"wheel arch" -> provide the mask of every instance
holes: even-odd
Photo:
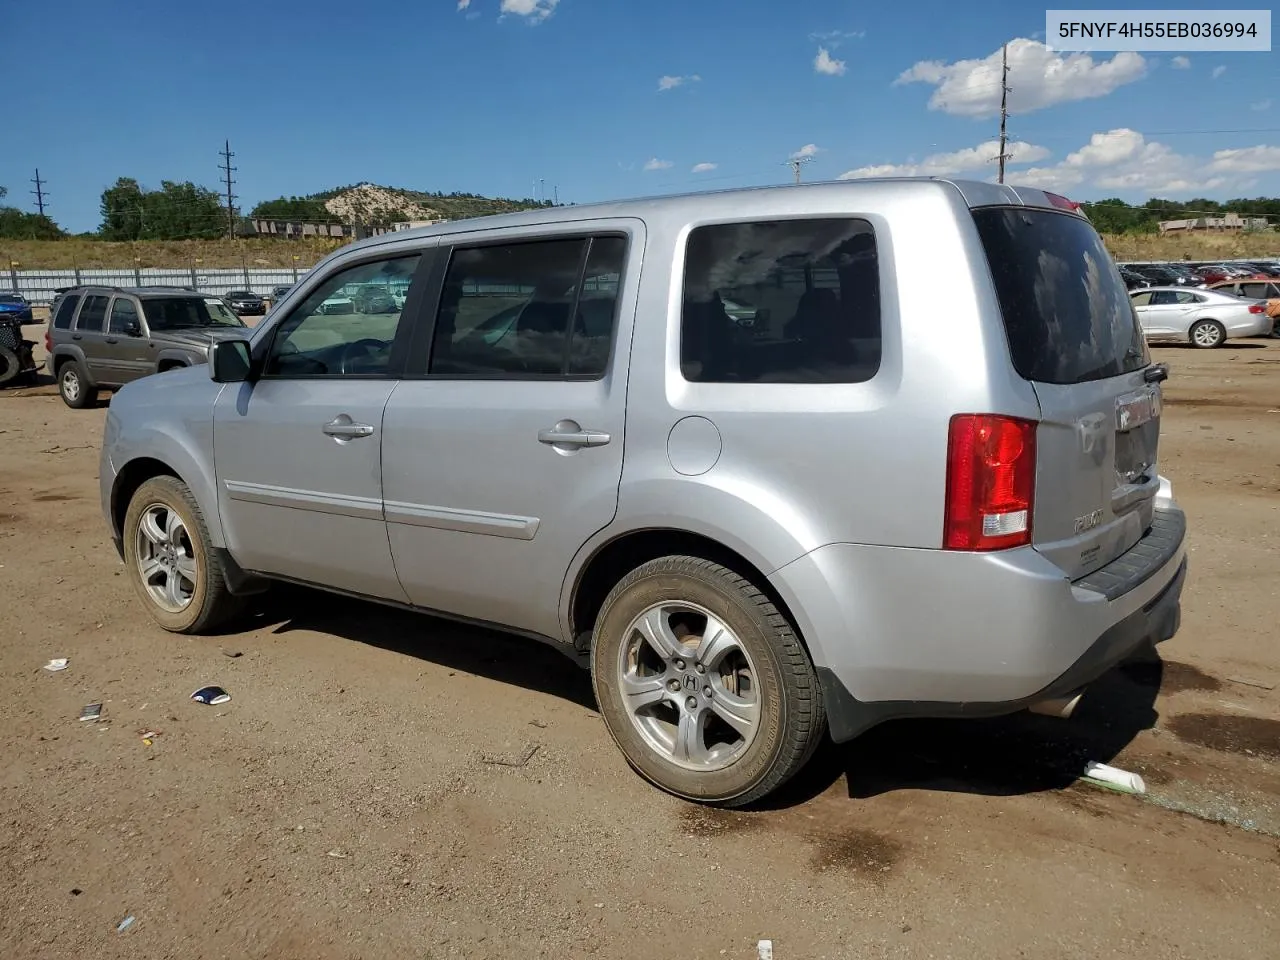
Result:
[[[582,553],[578,564],[566,579],[562,609],[568,626],[567,635],[580,653],[589,651],[594,624],[607,594],[627,573],[644,563],[668,555],[692,556],[718,563],[749,581],[770,599],[787,620],[814,663],[820,665],[826,662],[822,652],[813,646],[788,602],[769,578],[768,571],[776,567],[730,543],[733,538],[690,529],[688,525],[654,525],[619,531]]]
[[[110,501],[110,514],[113,534],[118,538],[122,535],[124,519],[133,496],[141,486],[149,480],[159,476],[169,476],[186,484],[182,476],[166,462],[152,457],[143,456],[131,460],[123,466],[117,474],[112,487]]]

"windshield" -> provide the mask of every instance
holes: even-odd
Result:
[[[173,297],[169,298],[149,298],[143,301],[144,312],[151,332],[204,327],[235,327],[242,328],[246,325],[218,298]]]
[[[21,304],[25,302],[21,297],[11,294],[0,294],[0,303],[12,303]]]
[[[1043,383],[1066,384],[1113,377],[1143,368],[1150,360],[1135,311],[1115,265],[1092,225],[1077,216],[1052,212],[1000,207],[975,210],[973,215],[987,255],[1006,330],[1014,367],[1024,379]]]

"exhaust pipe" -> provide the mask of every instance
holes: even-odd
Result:
[[[1084,688],[1060,697],[1032,703],[1027,709],[1032,713],[1066,719],[1070,717],[1084,694]]]

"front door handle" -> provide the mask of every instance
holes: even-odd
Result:
[[[553,428],[540,430],[538,434],[538,440],[542,443],[555,446],[562,446],[585,447],[600,446],[610,443],[611,435],[602,431],[583,430],[575,424],[562,422]]]
[[[353,422],[349,416],[343,414],[323,426],[323,433],[344,440],[367,437],[374,433],[374,427],[368,424]]]

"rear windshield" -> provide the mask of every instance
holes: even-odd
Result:
[[[1092,225],[1075,215],[1014,207],[976,209],[973,214],[989,262],[1016,372],[1026,380],[1060,385],[1114,377],[1144,368],[1150,359],[1137,317],[1119,272]]]

